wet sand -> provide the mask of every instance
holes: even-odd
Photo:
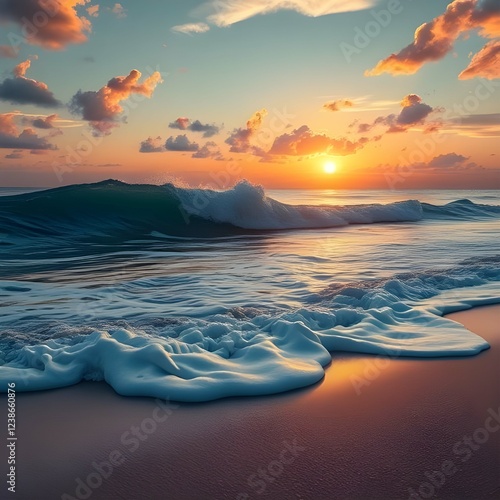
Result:
[[[358,355],[336,355],[323,381],[313,387],[275,396],[252,398],[234,398],[201,404],[164,405],[147,398],[118,397],[105,383],[83,383],[71,388],[17,395],[17,477],[16,494],[9,493],[5,482],[0,491],[0,498],[35,500],[87,498],[98,500],[215,499],[382,499],[433,498],[474,500],[500,498],[500,306],[488,306],[448,316],[486,339],[493,348],[474,357],[430,359],[387,359]],[[2,415],[6,415],[5,401],[2,397]],[[5,472],[5,457],[1,470]]]

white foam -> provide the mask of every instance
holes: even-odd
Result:
[[[71,385],[83,380],[104,380],[122,395],[159,397],[180,401],[200,402],[231,396],[272,394],[310,385],[323,378],[325,366],[331,361],[331,352],[344,351],[393,356],[417,356],[424,357],[473,355],[489,347],[487,342],[458,324],[439,316],[443,309],[439,302],[428,300],[425,306],[415,307],[402,301],[383,288],[357,297],[340,295],[316,308],[303,309],[275,316],[263,315],[242,321],[226,315],[213,316],[209,321],[192,319],[183,327],[164,334],[179,334],[175,337],[152,337],[139,330],[127,329],[100,331],[73,339],[52,339],[39,345],[25,347],[0,369],[0,381],[5,388],[7,382],[15,381],[18,391],[48,389]],[[460,302],[462,308],[469,304],[490,303],[494,301],[491,296],[478,297],[469,291],[469,299],[463,297]],[[341,308],[342,301],[349,305]]]
[[[267,197],[263,189],[243,180],[231,189],[222,192],[204,189],[189,189],[177,188],[176,192],[181,200],[183,207],[189,214],[199,216],[218,223],[228,223],[241,228],[259,230],[292,229],[338,227],[353,224],[385,222],[417,221],[423,218],[423,210],[421,204],[414,200],[392,203],[385,205],[376,204],[349,206],[326,206],[288,205]]]

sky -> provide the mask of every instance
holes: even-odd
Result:
[[[224,189],[243,179],[271,188],[358,189],[500,189],[500,2],[496,0],[157,0],[111,2],[100,0],[0,0],[0,185],[46,187],[99,181],[111,178],[133,183],[175,183]]]

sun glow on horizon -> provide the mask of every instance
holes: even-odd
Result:
[[[333,174],[336,172],[337,168],[336,164],[334,162],[330,161],[329,161],[324,164],[323,169],[326,174]]]

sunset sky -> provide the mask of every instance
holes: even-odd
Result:
[[[243,178],[270,188],[500,188],[500,2],[496,0],[235,0],[104,1],[82,0],[0,0],[0,186],[56,186],[114,178],[128,182],[163,183],[174,179],[194,185],[207,184],[223,189]]]

